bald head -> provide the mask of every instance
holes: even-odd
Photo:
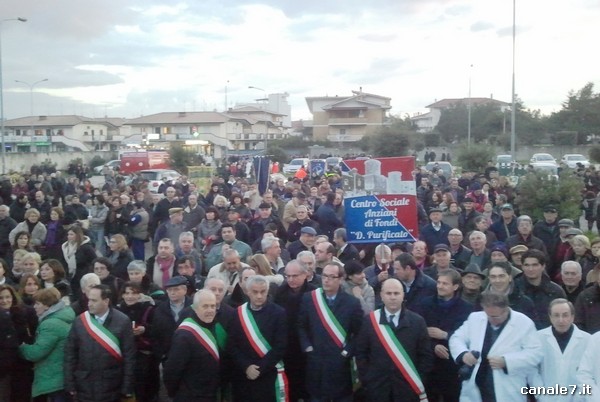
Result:
[[[393,314],[401,310],[404,299],[404,291],[403,286],[400,281],[394,278],[391,278],[384,281],[382,285],[381,292],[381,298],[386,308],[389,312]]]

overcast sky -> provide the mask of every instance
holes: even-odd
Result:
[[[22,17],[28,22],[2,21],[2,63],[5,117],[12,118],[30,115],[29,87],[14,80],[32,83],[45,78],[49,80],[34,86],[34,115],[77,114],[92,117],[136,117],[163,111],[222,110],[227,106],[263,97],[263,92],[247,86],[262,87],[266,93],[289,92],[293,119],[311,119],[304,97],[310,96],[347,96],[358,89],[392,98],[392,114],[403,115],[426,111],[425,106],[439,99],[468,97],[471,76],[471,96],[511,101],[512,37],[512,1],[508,0],[229,0],[187,0],[181,1],[125,0],[1,0],[0,14],[4,19]],[[592,0],[549,1],[545,0],[517,0],[516,92],[529,108],[542,110],[545,115],[560,109],[570,90],[578,90],[591,80],[600,92],[600,60],[598,40],[600,36],[600,1]]]

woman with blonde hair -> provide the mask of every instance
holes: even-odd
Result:
[[[83,275],[92,272],[92,262],[96,257],[96,253],[88,236],[85,236],[81,227],[75,224],[71,226],[67,232],[67,241],[62,246],[63,255],[68,273],[71,278],[71,288],[74,299],[79,298],[80,292],[80,280]]]
[[[582,271],[582,278],[586,278],[588,274],[594,267],[596,263],[594,255],[592,254],[590,241],[586,235],[576,235],[569,240],[571,248],[566,255],[564,261],[576,261],[581,265]]]
[[[39,220],[41,216],[40,212],[34,208],[30,208],[24,213],[25,220],[17,225],[9,234],[9,240],[11,244],[13,244],[17,233],[22,232],[26,232],[31,234],[31,245],[36,248],[44,244],[46,238],[47,232],[46,226]]]
[[[264,254],[255,254],[248,258],[248,265],[254,269],[258,275],[265,276],[270,283],[275,284],[279,286],[283,283],[284,277],[280,274],[273,273],[271,266],[269,262]]]
[[[128,280],[127,267],[130,262],[134,260],[133,256],[128,246],[126,237],[121,234],[115,234],[110,237],[109,244],[109,250],[106,256],[112,265],[112,269],[111,274],[124,281]]]

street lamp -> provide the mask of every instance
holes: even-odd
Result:
[[[15,82],[20,83],[27,85],[30,89],[30,116],[34,116],[33,100],[33,89],[37,84],[48,81],[48,79],[46,78],[35,82],[31,84],[27,82],[19,80],[15,80]]]
[[[264,148],[265,156],[267,153],[268,133],[268,123],[266,119],[265,120],[265,129]],[[252,86],[248,86],[249,89],[254,89],[262,91],[264,94],[264,99],[267,100],[266,91],[263,89],[258,87]]]
[[[511,123],[511,155],[513,162],[516,158],[515,151],[516,135],[515,130],[516,118],[516,114],[515,77],[515,41],[516,31],[515,27],[516,17],[516,0],[513,0],[513,19],[512,42],[512,90]]]
[[[6,155],[4,121],[4,114],[3,91],[2,66],[2,46],[1,48],[2,40],[1,36],[2,28],[2,22],[11,21],[26,22],[27,19],[19,17],[18,18],[6,19],[0,20],[0,132],[1,148],[2,170],[2,174],[6,174]]]

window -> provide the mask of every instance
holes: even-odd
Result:
[[[52,134],[52,130],[50,129],[46,129],[46,136],[51,136]]]
[[[89,136],[88,131],[86,131],[82,134],[85,136],[88,136],[88,134]]]
[[[154,133],[157,134],[161,134],[161,128],[159,127],[155,127],[154,129]]]
[[[15,135],[17,136],[21,136],[21,131],[20,129],[16,129]]]

